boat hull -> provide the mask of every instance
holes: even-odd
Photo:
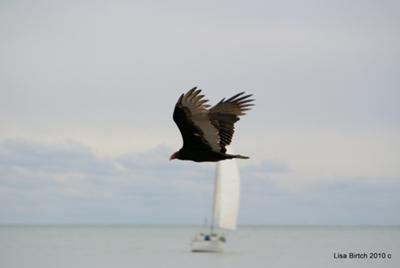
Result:
[[[206,234],[200,233],[192,240],[191,244],[191,248],[192,252],[222,252],[224,251],[225,243],[226,242],[225,237],[221,236],[217,234],[212,234],[208,235]]]
[[[225,243],[221,241],[218,240],[214,241],[199,241],[194,240],[191,244],[191,251],[194,252],[214,252],[218,253],[219,252],[223,252],[224,250]]]

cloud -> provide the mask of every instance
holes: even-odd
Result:
[[[397,212],[400,208],[400,183],[394,183],[376,184],[367,182],[358,178],[349,178],[340,182],[318,183],[308,185],[300,191],[287,191],[270,182],[259,183],[257,188],[244,186],[243,193],[247,198],[242,199],[240,220],[244,223],[250,223],[249,218],[253,221],[274,224],[290,223],[301,224],[354,225],[361,225],[365,224],[374,225],[398,225],[400,222],[400,217]]]
[[[0,223],[24,223],[188,223],[201,224],[205,216],[210,215],[214,174],[213,164],[201,164],[182,161],[169,161],[168,156],[174,151],[165,146],[158,146],[146,151],[132,152],[112,157],[104,157],[96,154],[91,148],[76,142],[52,143],[40,143],[32,141],[15,139],[0,141]],[[342,178],[336,181],[309,182],[294,189],[282,185],[280,181],[288,176],[295,176],[295,171],[282,161],[274,160],[241,167],[242,184],[240,223],[271,223],[275,224],[294,223],[333,224],[399,224],[400,219],[396,214],[400,205],[400,185],[395,182],[378,183],[370,178]]]
[[[250,172],[254,174],[254,173],[267,174],[291,172],[289,166],[285,163],[281,161],[275,160],[265,160],[257,164],[252,164],[245,166],[242,170],[242,172]]]
[[[174,221],[191,221],[193,214],[185,203],[191,203],[196,209],[196,201],[200,207],[204,194],[211,196],[211,191],[213,172],[208,165],[195,165],[188,163],[169,163],[167,154],[173,151],[163,147],[158,147],[148,151],[125,154],[114,158],[98,156],[88,147],[75,142],[70,142],[62,144],[46,144],[23,140],[4,140],[0,144],[0,194],[1,204],[0,222],[122,222],[127,221],[131,222]],[[204,208],[196,210],[204,212]],[[201,219],[205,213],[197,217]]]
[[[81,172],[89,174],[95,173],[104,174],[112,174],[116,172],[116,168],[110,159],[96,157],[93,151],[88,147],[76,142],[68,142],[64,144],[53,146],[43,143],[34,143],[23,140],[15,140],[9,139],[1,142],[0,153],[0,164],[9,168],[21,170],[37,171],[61,173],[66,172]]]

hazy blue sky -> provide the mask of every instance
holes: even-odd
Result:
[[[256,105],[238,124],[233,142],[236,152],[251,156],[251,160],[241,161],[242,185],[240,223],[317,224],[400,224],[400,5],[398,1],[83,1],[0,1],[0,223],[201,223],[210,213],[213,178],[213,165],[168,160],[169,155],[181,147],[180,133],[172,120],[173,107],[180,94],[194,86],[202,87],[211,104],[244,90],[255,95]]]

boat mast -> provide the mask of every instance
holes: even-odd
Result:
[[[212,235],[214,232],[214,228],[216,224],[218,210],[219,210],[217,203],[218,202],[217,198],[218,198],[219,185],[218,172],[219,174],[218,168],[219,170],[219,166],[218,161],[215,166],[215,172],[214,185],[213,202],[211,220],[210,230]]]

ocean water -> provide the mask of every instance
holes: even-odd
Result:
[[[229,268],[240,267],[344,267],[400,267],[400,227],[336,227],[302,226],[241,226],[237,231],[226,233],[227,244],[225,253],[192,253],[189,246],[191,238],[201,229],[191,226],[177,226],[97,225],[66,225],[18,226],[0,226],[0,268],[17,268],[28,267],[32,268],[63,267],[85,268],[92,267],[100,268],[105,267],[172,267],[176,268],[187,267],[225,267]],[[368,258],[349,258],[349,252],[356,253],[367,253]],[[340,254],[346,254],[348,258],[336,258]]]

